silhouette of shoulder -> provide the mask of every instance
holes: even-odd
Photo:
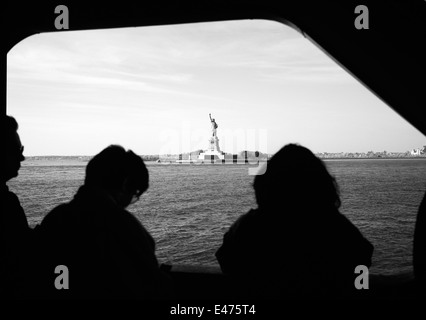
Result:
[[[265,255],[267,250],[266,244],[273,232],[269,224],[258,210],[251,210],[245,214],[240,216],[231,226],[224,236],[222,245],[216,253],[216,256],[223,272],[230,274],[234,274],[243,273],[257,267],[259,261],[263,265],[260,255]],[[250,258],[258,254],[258,260],[251,263],[251,265],[248,265]]]
[[[7,186],[2,186],[2,224],[6,227],[3,232],[14,233],[16,237],[23,233],[31,231],[30,230],[24,211],[17,196],[12,192],[8,190]]]

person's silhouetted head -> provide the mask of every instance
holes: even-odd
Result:
[[[3,158],[1,171],[1,175],[2,183],[6,182],[12,178],[17,176],[20,168],[20,163],[26,159],[23,155],[23,147],[19,136],[17,132],[18,128],[18,124],[16,120],[11,116],[3,115],[1,123],[2,137],[3,144],[4,148],[4,152],[1,157]]]
[[[288,144],[278,151],[270,160],[267,164],[266,172],[262,175],[255,176],[254,187],[257,202],[260,208],[274,208],[279,209],[285,207],[312,208],[319,208],[330,207],[339,208],[341,204],[337,184],[334,179],[327,170],[322,160],[317,157],[307,148],[294,144]]]
[[[142,159],[130,150],[126,151],[123,147],[116,145],[111,145],[98,154],[90,160],[86,168],[85,185],[100,188],[108,192],[117,202],[120,206],[125,207],[129,205],[135,198],[139,198],[140,195],[148,189],[149,183],[149,178],[148,171]]]

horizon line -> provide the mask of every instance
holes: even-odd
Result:
[[[317,152],[313,152],[315,155],[322,154],[367,154],[371,152],[376,154],[384,154],[384,152],[387,154],[402,154],[411,152],[411,150],[405,150],[407,151],[366,151],[368,152],[350,151],[328,152],[329,151]],[[89,155],[77,154],[73,155],[69,154],[66,155],[62,154],[44,154],[42,155],[25,155],[24,154],[25,158],[36,157],[93,157],[97,154]],[[192,153],[196,151],[191,152],[174,153],[166,154],[137,154],[142,157],[146,156],[165,156],[178,155],[176,156]],[[273,155],[276,153],[267,153],[260,151],[258,151],[260,154],[269,155]],[[224,152],[227,154],[238,154],[244,152],[245,150],[236,153],[232,153]],[[249,152],[257,152],[255,151],[251,151],[247,150]],[[420,147],[415,149],[421,149]]]

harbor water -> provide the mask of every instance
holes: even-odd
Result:
[[[156,253],[160,263],[185,264],[209,266],[218,266],[214,254],[222,242],[223,235],[236,218],[256,206],[252,184],[254,176],[248,174],[248,165],[223,165],[167,164],[147,163],[150,176],[150,187],[135,204],[129,205],[128,210],[138,217],[156,241]],[[340,211],[350,219],[374,246],[373,264],[370,272],[383,275],[412,272],[412,246],[416,215],[422,198],[426,190],[426,159],[365,159],[325,160],[329,170],[336,178],[340,188],[342,203]],[[44,216],[57,205],[71,200],[78,188],[83,182],[87,161],[76,159],[30,159],[23,162],[18,177],[8,183],[10,189],[17,194],[26,213],[31,228],[42,221]]]

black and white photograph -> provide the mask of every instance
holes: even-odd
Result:
[[[61,2],[49,1],[21,3],[9,1],[2,5],[5,25],[2,34],[2,132],[1,251],[1,298],[14,300],[137,299],[154,302],[169,319],[186,318],[219,319],[234,316],[240,319],[260,318],[272,301],[311,300],[354,300],[359,301],[425,299],[426,279],[426,60],[426,1],[238,1],[179,1]]]

